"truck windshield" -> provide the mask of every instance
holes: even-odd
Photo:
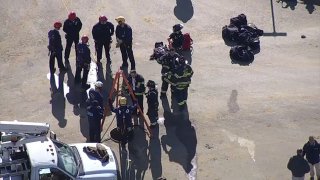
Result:
[[[76,158],[72,150],[68,145],[57,141],[53,141],[53,142],[55,145],[57,151],[58,163],[58,167],[64,170],[68,173],[73,176],[76,176],[78,170]]]

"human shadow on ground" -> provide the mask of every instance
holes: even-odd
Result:
[[[282,7],[282,8],[286,8],[290,7],[291,10],[295,10],[295,5],[296,7],[298,3],[297,0],[276,0],[277,3],[281,3]]]
[[[142,125],[136,126],[134,128],[134,138],[128,144],[129,153],[129,157],[131,161],[131,167],[129,171],[129,175],[130,179],[133,179],[140,180],[144,179],[145,173],[148,168],[148,157],[147,153],[148,147],[148,142],[146,139],[146,133],[143,127],[143,123]]]
[[[239,111],[240,110],[239,106],[237,102],[237,98],[238,94],[237,90],[232,90],[229,101],[228,102],[228,108],[230,113],[235,113]]]
[[[69,103],[73,105],[73,111],[74,115],[79,116],[80,130],[80,131],[84,137],[88,140],[89,139],[88,122],[86,108],[87,92],[85,91],[86,90],[81,88],[81,83],[77,84],[75,84],[75,78],[72,72],[72,70],[69,61],[66,61],[66,66],[69,68],[67,72],[67,78],[68,76],[67,84],[69,88],[69,92],[65,95]]]
[[[185,23],[191,19],[193,17],[194,11],[193,7],[192,2],[191,0],[176,0],[176,6],[174,8],[174,13],[176,17],[184,23]]]
[[[58,120],[58,123],[59,127],[63,128],[66,126],[67,122],[67,121],[65,118],[65,109],[66,107],[64,93],[64,86],[63,84],[65,72],[60,72],[58,78],[58,82],[56,82],[56,76],[55,74],[51,74],[50,77],[50,82],[51,100],[50,102],[52,106],[52,113],[54,117]]]
[[[161,143],[159,137],[159,125],[156,126],[156,127],[152,129],[152,138],[150,138],[149,147],[149,158],[148,156],[149,162],[149,167],[151,170],[151,172],[153,179],[156,179],[162,176],[162,172],[161,153]]]
[[[309,14],[311,14],[316,10],[315,5],[318,6],[320,6],[320,0],[303,0],[302,3],[303,4],[307,5],[306,6],[305,8],[308,10]]]
[[[165,119],[164,124],[166,128],[166,135],[161,136],[161,142],[163,151],[169,156],[169,160],[177,163],[181,165],[187,174],[191,175],[190,174],[191,171],[195,171],[196,167],[193,163],[193,159],[195,158],[196,152],[197,141],[196,132],[189,119],[188,106],[187,108],[187,104],[183,110],[179,110],[178,106],[173,97],[172,102],[172,106],[173,112],[171,112],[170,106],[167,98],[161,98],[164,111],[164,117]]]

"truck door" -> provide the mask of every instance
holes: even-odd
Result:
[[[74,180],[74,178],[70,176],[63,171],[57,168],[53,167],[48,167],[44,168],[39,168],[38,172],[36,174],[36,179],[39,180]]]

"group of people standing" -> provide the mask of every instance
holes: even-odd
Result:
[[[106,16],[102,15],[92,29],[92,36],[95,42],[96,62],[101,65],[102,53],[104,49],[107,62],[105,66],[110,66],[112,62],[110,51],[111,45],[113,41],[112,36],[116,34],[116,47],[121,49],[122,61],[121,69],[128,69],[128,64],[127,60],[129,59],[131,65],[130,72],[127,78],[130,86],[136,98],[133,102],[132,106],[128,105],[127,97],[121,97],[119,101],[119,107],[113,107],[112,103],[109,99],[109,106],[112,112],[116,113],[117,127],[122,130],[132,131],[132,115],[138,116],[145,110],[143,109],[144,95],[147,99],[148,108],[147,112],[150,122],[150,128],[154,128],[157,124],[159,103],[158,98],[159,95],[154,81],[150,80],[146,84],[143,76],[136,71],[136,66],[132,48],[132,29],[125,21],[124,16],[119,16],[115,19],[118,24],[115,28]],[[64,56],[65,62],[63,64],[62,56],[63,48],[61,38],[59,31],[62,26],[62,23],[58,21],[54,23],[54,28],[48,32],[49,43],[48,47],[50,56],[49,65],[51,74],[55,74],[55,59],[57,59],[58,65],[60,72],[70,70],[70,65],[69,58],[72,45],[75,45],[76,64],[75,83],[81,83],[83,89],[87,89],[90,87],[87,83],[88,74],[90,69],[90,64],[92,60],[92,55],[88,43],[90,38],[86,35],[80,36],[80,32],[82,28],[82,23],[79,17],[72,10],[69,14],[67,19],[63,22],[63,31],[65,32],[66,44]],[[169,86],[171,87],[172,97],[175,97],[180,107],[183,108],[186,103],[188,89],[193,73],[191,66],[187,64],[185,60],[181,54],[183,42],[182,25],[178,24],[173,27],[173,32],[169,37],[169,50],[162,56],[157,59],[157,62],[163,66],[161,72],[162,78],[161,97],[166,96],[166,92]],[[104,104],[102,96],[102,91],[103,83],[99,81],[95,83],[95,88],[90,90],[87,102],[87,114],[89,122],[89,141],[94,142],[101,142],[100,134],[101,130],[100,124],[104,114]],[[141,112],[137,111],[138,104]],[[146,93],[146,85],[148,89]],[[81,79],[81,72],[83,74]]]
[[[304,144],[303,148],[297,150],[297,155],[291,157],[287,165],[287,167],[292,173],[292,180],[304,180],[305,176],[306,173],[310,172],[310,180],[315,180],[320,180],[320,145],[315,139],[313,136],[310,136],[308,142]],[[306,156],[306,159],[304,159],[304,156]],[[315,175],[316,175],[316,179],[315,179]]]

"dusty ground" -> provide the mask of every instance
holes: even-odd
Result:
[[[138,70],[147,80],[152,79],[160,84],[160,65],[148,60],[154,41],[165,41],[171,30],[173,24],[183,22],[185,25],[184,32],[190,32],[195,43],[192,59],[192,66],[195,72],[189,92],[188,109],[189,114],[164,113],[167,122],[159,127],[159,137],[149,141],[141,131],[137,130],[137,136],[142,137],[134,141],[140,146],[134,148],[132,169],[136,170],[137,180],[141,174],[145,180],[162,176],[172,179],[186,179],[215,180],[244,179],[275,180],[290,179],[290,172],[285,168],[289,157],[295,154],[295,150],[305,143],[309,134],[319,137],[320,113],[320,0],[308,0],[309,4],[293,3],[289,8],[282,8],[280,3],[270,0],[234,0],[214,1],[202,0],[152,1],[148,0],[118,1],[105,0],[85,1],[58,0],[54,1],[18,0],[0,0],[0,100],[0,120],[12,120],[48,122],[61,139],[68,143],[86,141],[87,131],[87,123],[83,108],[75,106],[79,103],[78,90],[73,84],[75,57],[73,50],[70,58],[72,70],[65,74],[59,74],[66,84],[63,93],[55,93],[51,100],[50,83],[48,78],[47,33],[54,21],[66,19],[68,10],[75,10],[83,23],[81,34],[89,34],[91,47],[93,52],[93,42],[91,36],[91,28],[97,22],[99,14],[104,14],[115,24],[114,18],[119,15],[124,15],[134,31],[134,52]],[[255,60],[252,65],[245,67],[231,64],[228,54],[230,48],[226,46],[221,38],[221,27],[229,23],[229,18],[244,12],[249,20],[269,34],[278,35],[285,32],[287,36],[266,36],[261,38],[261,52],[255,56]],[[121,62],[120,51],[112,46],[113,73],[117,70]],[[117,143],[105,142],[114,149],[120,160]],[[105,124],[105,131],[113,116],[109,116]],[[163,117],[164,109],[161,105],[160,112]],[[151,156],[151,161],[146,160],[147,155]],[[187,125],[189,118],[192,126]],[[307,36],[302,40],[301,35]],[[273,3],[273,15],[271,9]]]

